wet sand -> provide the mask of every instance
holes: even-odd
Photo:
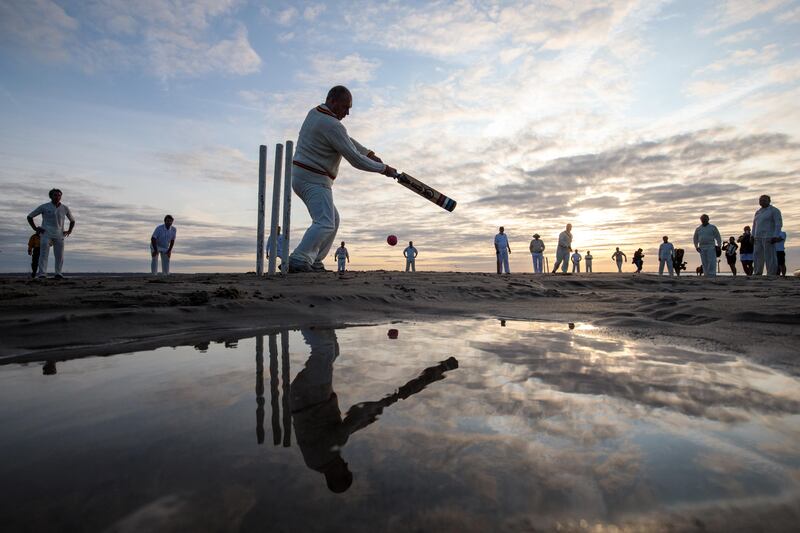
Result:
[[[0,279],[0,362],[44,360],[119,353],[168,345],[191,344],[212,339],[239,338],[280,328],[306,326],[339,326],[456,317],[484,317],[590,323],[613,335],[740,353],[760,362],[798,375],[797,347],[800,343],[800,278],[775,279],[719,278],[712,280],[690,276],[678,278],[608,274],[551,276],[426,272],[411,274],[376,271],[300,275],[260,279],[252,274],[210,274],[176,275],[165,278],[133,275],[111,276],[78,276],[61,281],[36,281],[11,276]]]

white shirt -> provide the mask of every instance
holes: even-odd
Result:
[[[344,261],[345,259],[349,259],[349,254],[346,248],[344,247],[340,247],[336,250],[334,258],[340,260]]]
[[[585,262],[588,264],[592,262],[593,256],[589,254],[586,254],[584,258]]]
[[[284,240],[284,236],[283,233],[278,235],[276,252],[279,257],[282,252]],[[272,236],[270,235],[267,240],[265,254],[266,252],[267,257],[269,256],[271,244],[272,244]]]
[[[412,246],[408,246],[404,251],[403,253],[406,258],[413,261],[416,256],[418,252],[416,248]]]
[[[582,256],[579,253],[575,252],[577,253],[573,253],[571,257],[573,263],[578,263],[582,260]]]
[[[545,245],[541,239],[533,239],[530,244],[529,247],[531,253],[542,253],[545,249]]]
[[[760,208],[755,214],[751,231],[754,237],[759,238],[769,238],[778,237],[782,229],[782,216],[780,210],[771,205],[764,208]]]
[[[155,229],[151,237],[156,239],[156,248],[158,252],[166,252],[169,248],[170,242],[175,240],[176,236],[176,229],[174,225],[167,229],[163,223],[155,228]]]
[[[572,237],[571,233],[570,233],[565,230],[559,234],[558,246],[569,249],[571,246],[572,241]]]
[[[361,145],[349,136],[345,127],[330,111],[325,105],[320,105],[309,111],[299,133],[294,160],[305,165],[315,168],[328,175],[329,179],[335,179],[338,173],[340,163],[342,156],[354,167],[361,170],[382,173],[385,169],[385,165],[374,161],[365,156],[371,151]]]
[[[710,223],[706,225],[701,225],[696,228],[693,239],[694,245],[697,248],[708,246],[716,246],[722,241],[718,228]]]
[[[42,214],[42,221],[41,225],[49,235],[63,235],[64,229],[64,222],[65,218],[69,219],[73,223],[75,220],[68,207],[62,203],[56,206],[51,202],[49,202],[39,206],[31,212],[28,216],[32,218]]]
[[[497,247],[501,253],[508,249],[508,239],[507,234],[503,233],[498,233],[494,239],[494,243]]]
[[[668,242],[664,243],[659,246],[658,255],[659,259],[664,260],[672,259],[674,251],[674,247],[672,243]]]

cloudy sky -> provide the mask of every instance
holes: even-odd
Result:
[[[504,224],[511,237],[512,271],[531,271],[527,248],[532,232],[540,233],[553,251],[557,234],[568,221],[574,224],[574,246],[595,256],[595,270],[609,270],[614,245],[629,254],[640,246],[653,255],[663,233],[687,249],[699,214],[707,212],[725,236],[736,235],[751,220],[760,194],[769,193],[784,215],[790,269],[800,267],[795,239],[800,225],[800,2],[787,0],[663,1],[511,1],[409,2],[379,1],[309,2],[106,0],[0,0],[0,272],[27,269],[25,214],[45,200],[48,188],[58,186],[79,222],[67,245],[67,271],[143,271],[149,267],[148,237],[165,213],[174,214],[179,234],[172,268],[177,272],[254,270],[258,145],[269,144],[268,165],[272,168],[275,143],[295,138],[306,112],[322,101],[329,86],[342,83],[353,89],[355,107],[344,123],[351,135],[390,163],[440,189],[460,203],[454,213],[445,212],[381,176],[343,166],[333,190],[342,219],[340,237],[347,241],[355,269],[402,267],[402,248],[385,245],[388,233],[417,244],[421,269],[494,270],[493,234]],[[310,219],[296,198],[291,239],[296,243]],[[699,262],[691,251],[690,268]],[[655,267],[651,254],[644,268]]]

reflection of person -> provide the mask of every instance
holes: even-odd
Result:
[[[545,246],[538,233],[535,233],[532,237],[529,247],[532,258],[534,273],[540,274],[543,273],[543,261]]]
[[[350,260],[348,251],[345,246],[345,241],[342,241],[340,247],[336,251],[334,257],[337,261],[338,273],[345,273],[345,262],[349,262]]]
[[[622,273],[623,258],[626,263],[627,261],[627,257],[617,246],[615,251],[611,257],[616,263],[618,269],[618,273]]]
[[[701,257],[702,268],[704,276],[712,278],[716,276],[717,259],[716,248],[721,246],[721,237],[717,227],[709,223],[709,216],[705,214],[700,216],[701,225],[696,228],[693,238],[694,245]]]
[[[587,251],[587,252],[584,257],[585,265],[585,270],[588,274],[593,272],[592,267],[593,256],[592,256],[590,251]]]
[[[376,421],[385,408],[401,399],[405,399],[422,390],[429,384],[444,378],[444,372],[458,367],[458,361],[452,357],[433,367],[426,368],[421,375],[402,386],[394,393],[378,401],[359,403],[349,408],[343,420],[338,403],[338,397],[333,388],[333,364],[340,354],[335,329],[302,329],[301,333],[310,348],[310,355],[303,370],[299,372],[290,387],[292,417],[296,438],[305,462],[308,467],[325,475],[328,488],[337,494],[346,491],[353,483],[353,476],[341,454],[342,448],[348,440],[350,435]]]
[[[572,254],[571,259],[573,265],[572,272],[575,273],[580,273],[580,262],[582,261],[582,257],[579,252],[580,251],[576,249],[574,253]]]
[[[164,223],[156,227],[151,237],[151,274],[157,275],[158,271],[158,258],[160,254],[163,275],[168,275],[171,256],[176,237],[176,229],[173,225],[174,219],[171,215],[164,216]]]
[[[573,237],[571,232],[572,226],[571,224],[567,224],[565,230],[559,234],[558,243],[556,253],[556,261],[552,273],[556,273],[560,265],[563,273],[567,273],[569,260],[569,254],[572,250],[571,246]]]
[[[49,252],[51,245],[55,256],[55,279],[63,279],[62,272],[64,257],[64,239],[72,234],[75,224],[75,219],[66,205],[61,203],[62,191],[58,189],[53,189],[49,191],[50,202],[41,205],[32,211],[27,217],[28,224],[40,235],[40,254],[37,277],[42,278],[46,277]],[[42,225],[37,227],[32,219],[38,215],[42,215]],[[66,217],[70,222],[68,229],[64,231],[64,221]]]
[[[759,199],[760,208],[755,212],[752,228],[752,233],[755,239],[754,254],[754,273],[759,276],[763,274],[766,265],[766,275],[776,275],[778,271],[777,258],[775,243],[779,242],[782,229],[782,216],[780,210],[771,204],[771,198],[767,195],[762,195]]]
[[[413,245],[413,241],[409,241],[408,248],[404,249],[403,254],[406,260],[405,272],[408,272],[410,267],[412,272],[415,272],[415,258],[417,257],[418,253],[417,249]]]
[[[325,271],[322,261],[327,256],[334,241],[339,225],[339,215],[334,204],[332,187],[339,170],[339,165],[343,156],[353,167],[364,171],[380,173],[390,177],[396,175],[396,169],[384,164],[374,153],[351,138],[341,121],[347,116],[352,105],[352,95],[345,86],[335,86],[329,90],[325,103],[309,111],[300,129],[293,165],[292,188],[307,207],[312,220],[301,241],[289,257],[289,272],[302,272]]]
[[[673,268],[674,264],[674,248],[673,244],[669,242],[669,238],[666,235],[662,237],[663,241],[660,245],[658,251],[659,267],[658,271],[660,276],[663,275],[664,267],[667,265],[669,276],[673,276],[674,272]]]
[[[57,371],[56,362],[53,360],[49,360],[45,362],[42,368],[43,375],[56,375]]]
[[[494,245],[498,262],[498,274],[502,273],[504,268],[506,274],[510,274],[509,263],[509,255],[511,252],[507,234],[504,231],[504,227],[499,227],[499,232],[494,239]]]
[[[728,241],[722,245],[722,249],[725,253],[726,260],[730,268],[733,275],[736,276],[737,272],[736,266],[738,245],[736,243],[734,236],[731,236]]]
[[[32,269],[31,277],[34,278],[37,273],[40,254],[40,250],[41,240],[39,233],[36,232],[30,236],[28,243],[28,248],[27,252],[30,257],[31,255],[31,271]]]

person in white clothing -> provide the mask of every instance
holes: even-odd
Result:
[[[673,244],[669,242],[669,238],[666,235],[662,237],[663,241],[659,247],[658,253],[659,265],[659,275],[663,275],[665,264],[667,267],[669,276],[674,276],[674,248]]]
[[[567,223],[565,230],[559,234],[555,265],[552,273],[556,273],[560,265],[563,273],[567,273],[569,258],[569,254],[572,250],[571,246],[572,240],[572,235],[571,233],[572,225]]]
[[[543,253],[545,249],[545,245],[541,239],[539,233],[534,234],[529,246],[530,252],[532,256],[533,267],[534,273],[540,274],[543,273],[543,260],[544,258]]]
[[[582,261],[582,257],[577,249],[572,253],[571,260],[573,265],[572,272],[575,273],[580,273],[580,262]]]
[[[412,272],[415,272],[415,259],[418,254],[417,249],[413,246],[413,242],[409,241],[408,248],[404,249],[403,254],[406,260],[405,272],[409,272],[409,268]]]
[[[352,105],[352,95],[345,86],[334,86],[328,93],[325,103],[310,110],[300,130],[293,165],[292,188],[306,206],[313,221],[289,259],[289,273],[326,271],[322,261],[328,254],[335,239],[339,224],[339,215],[333,200],[332,186],[338,172],[342,156],[354,167],[364,171],[380,173],[393,178],[397,173],[396,169],[383,163],[379,157],[350,137],[341,121],[347,116]]]
[[[716,226],[709,223],[709,216],[705,214],[700,216],[701,225],[697,227],[694,233],[693,240],[694,245],[701,257],[701,261],[704,275],[711,278],[716,277],[717,257],[716,248],[721,247],[722,241],[720,234]]]
[[[498,273],[502,273],[504,268],[506,274],[510,274],[509,261],[509,255],[511,251],[507,235],[504,231],[504,227],[499,227],[499,232],[494,239],[494,245],[499,266],[500,266]]]
[[[592,267],[593,256],[592,256],[590,251],[586,251],[588,252],[584,255],[585,269],[586,273],[591,273],[593,272]]]
[[[50,202],[41,205],[32,211],[27,217],[28,224],[40,235],[40,253],[37,278],[46,278],[49,249],[52,245],[55,257],[55,279],[63,279],[62,273],[64,257],[64,239],[71,234],[75,226],[75,219],[66,205],[61,203],[62,193],[61,189],[53,189],[49,191]],[[35,224],[33,218],[42,215],[41,226]],[[70,221],[68,229],[64,231],[64,222],[65,218]]]
[[[284,236],[281,231],[281,227],[277,225],[276,233],[277,231],[276,255],[276,259],[280,259],[282,256],[282,252],[284,245]],[[265,255],[268,262],[270,255],[270,251],[272,246],[273,236],[270,234],[266,242],[265,251]],[[279,267],[278,270],[283,271]]]
[[[786,233],[781,231],[779,235],[780,240],[775,243],[776,252],[778,269],[777,274],[780,276],[786,277],[785,249]]]
[[[158,272],[158,257],[160,254],[163,275],[169,275],[170,260],[176,237],[176,229],[173,225],[174,219],[171,215],[166,215],[163,224],[156,227],[151,237],[151,244],[150,248],[151,254],[151,273],[156,276]]]
[[[759,199],[760,208],[755,212],[752,228],[752,234],[754,238],[754,275],[763,275],[765,265],[767,275],[776,275],[778,271],[777,256],[775,248],[775,243],[779,242],[782,229],[782,216],[780,210],[771,204],[771,198],[767,195],[762,195]]]
[[[349,262],[350,260],[348,251],[345,246],[345,241],[342,241],[340,247],[336,251],[334,257],[337,261],[338,271],[340,273],[345,273],[345,262]]]
[[[615,262],[618,269],[618,273],[622,272],[623,259],[627,264],[627,256],[617,246],[615,251],[611,257]]]

